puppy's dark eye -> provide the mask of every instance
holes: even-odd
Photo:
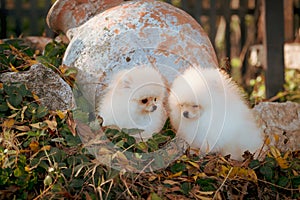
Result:
[[[146,98],[141,100],[142,104],[146,104],[148,101],[148,99]]]
[[[200,106],[196,105],[191,106],[194,108],[198,108]]]
[[[154,102],[158,101],[157,100],[157,98],[154,98]]]

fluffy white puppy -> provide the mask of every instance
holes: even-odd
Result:
[[[103,126],[115,125],[121,128],[135,128],[145,130],[139,135],[132,135],[138,139],[146,140],[151,137],[153,133],[159,132],[163,127],[167,117],[165,108],[163,104],[166,100],[167,91],[166,90],[165,81],[160,72],[152,67],[141,66],[139,67],[135,67],[131,69],[120,71],[113,76],[106,93],[100,103],[98,114],[103,118]]]
[[[202,68],[189,68],[185,70],[183,74],[178,76],[173,82],[168,100],[170,112],[169,114],[171,123],[176,130],[178,136],[186,140],[191,146],[191,148],[198,149],[204,153],[208,153],[209,151],[222,153],[224,155],[231,154],[231,158],[240,160],[244,151],[248,150],[253,153],[260,149],[263,143],[263,138],[260,129],[258,128],[250,110],[242,98],[240,91],[227,75],[214,68]]]

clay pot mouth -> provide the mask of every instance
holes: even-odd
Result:
[[[50,9],[47,16],[46,21],[49,27],[54,31],[58,33],[62,32],[66,34],[69,29],[75,28],[81,25],[95,15],[104,11],[112,7],[115,7],[125,1],[121,0],[57,0]]]

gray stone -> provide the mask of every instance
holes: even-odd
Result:
[[[40,98],[41,104],[45,106],[51,110],[66,110],[70,109],[75,105],[72,90],[70,86],[57,74],[52,70],[46,67],[41,64],[36,64],[31,66],[30,70],[22,72],[11,72],[0,74],[0,81],[4,83],[11,83],[18,82],[23,83],[27,86],[29,90],[33,92]]]
[[[255,106],[253,109],[255,113],[258,117],[258,121],[261,127],[264,132],[270,139],[270,145],[276,146],[278,148],[283,151],[292,150],[290,151],[300,150],[300,104],[292,102],[279,103],[271,102],[262,102]]]

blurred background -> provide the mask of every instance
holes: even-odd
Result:
[[[196,19],[202,26],[208,34],[217,54],[221,67],[229,71],[235,80],[246,88],[253,85],[253,81],[261,81],[265,77],[260,77],[261,73],[267,69],[267,63],[274,73],[269,75],[269,87],[275,84],[276,88],[271,90],[267,96],[271,97],[281,89],[279,86],[283,84],[283,68],[300,69],[300,39],[299,35],[300,19],[300,0],[213,0],[164,0],[167,2],[186,11]],[[53,38],[59,35],[51,31],[47,26],[45,20],[48,11],[55,0],[1,0],[0,11],[0,15],[1,39],[8,38],[14,38],[30,36],[41,36]],[[284,58],[284,62],[271,63],[265,62],[266,46],[266,41],[270,43],[266,35],[268,29],[272,37],[271,43],[284,42],[284,50],[277,53],[276,57]],[[270,18],[269,16],[268,22],[264,24],[266,11],[274,15]],[[278,14],[274,8],[283,12]],[[276,73],[282,76],[275,77]],[[276,51],[276,46],[272,48]],[[274,57],[274,53],[269,55]],[[276,81],[280,83],[276,85]]]

